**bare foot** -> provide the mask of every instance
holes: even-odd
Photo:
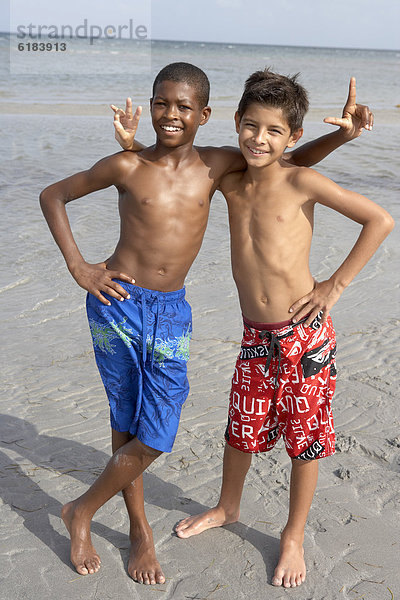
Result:
[[[183,538],[187,538],[199,534],[208,529],[221,526],[235,522],[239,519],[239,514],[228,514],[223,507],[217,507],[213,508],[198,515],[186,518],[179,522],[175,527],[175,531],[178,537]]]
[[[288,535],[287,533],[283,532],[281,537],[280,552],[280,556],[278,564],[275,570],[272,582],[274,586],[283,586],[286,588],[299,586],[305,581],[306,575],[306,567],[304,559],[303,538]]]
[[[76,502],[69,502],[62,507],[61,516],[70,535],[71,541],[71,548],[70,559],[76,570],[79,574],[84,575],[96,573],[100,568],[101,561],[92,544],[90,533],[90,522],[80,517],[76,507]]]
[[[131,544],[130,555],[128,565],[128,572],[131,578],[139,583],[150,585],[165,583],[165,577],[159,563],[156,558],[152,532],[150,528],[149,530],[137,532],[131,532],[130,536]]]

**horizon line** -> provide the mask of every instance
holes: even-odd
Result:
[[[346,50],[369,50],[387,52],[399,52],[400,48],[380,48],[352,46],[329,46],[307,45],[276,43],[273,44],[259,43],[221,41],[188,40],[165,39],[153,38],[146,39],[138,40],[133,41],[162,42],[176,43],[197,44],[224,45],[241,46],[253,46],[276,47],[304,48],[319,49]],[[72,36],[74,37],[62,38],[50,38],[54,40],[61,39],[91,39],[90,36]],[[96,38],[96,41],[110,39],[111,41],[115,41],[115,39],[128,40],[131,38],[112,38],[102,37],[100,38]],[[0,31],[0,35],[17,35],[17,32],[5,31]],[[29,39],[35,39],[39,36],[33,36]],[[45,38],[48,36],[43,35],[39,39]]]

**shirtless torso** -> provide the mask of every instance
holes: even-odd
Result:
[[[221,189],[227,200],[231,235],[231,254],[233,275],[237,286],[243,314],[250,320],[261,322],[280,322],[289,318],[289,307],[297,300],[312,290],[314,281],[308,266],[310,249],[312,237],[314,202],[294,188],[294,182],[300,169],[282,160],[279,177],[257,182],[251,180],[246,172],[233,173],[224,178]]]
[[[164,291],[176,290],[182,287],[187,273],[200,248],[208,220],[211,198],[224,171],[222,161],[212,161],[213,149],[195,148],[189,156],[180,162],[171,160],[168,156],[159,157],[151,148],[136,154],[128,153],[111,158],[121,164],[121,172],[117,186],[119,193],[119,207],[121,222],[120,238],[114,253],[107,262],[108,269],[121,271],[135,278],[136,284],[142,287]]]

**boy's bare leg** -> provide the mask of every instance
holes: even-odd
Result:
[[[240,507],[240,502],[245,478],[251,463],[252,455],[249,453],[242,452],[226,444],[224,453],[223,468],[223,478],[220,497],[217,506],[196,516],[189,517],[179,522],[175,529],[177,535],[181,538],[187,538],[200,533],[208,529],[225,525],[237,521],[239,517]]]
[[[100,567],[100,560],[91,542],[90,529],[91,520],[96,511],[118,492],[126,488],[141,475],[144,470],[162,453],[141,443],[138,439],[134,438],[121,447],[113,456],[102,473],[85,494],[74,501],[66,504],[62,509],[62,517],[71,537],[71,561],[74,565],[78,573],[84,575],[98,571]]]
[[[156,558],[152,531],[145,514],[144,506],[143,483],[143,477],[141,474],[138,478],[122,491],[129,517],[130,525],[130,539],[131,545],[128,566],[128,573],[134,580],[140,583],[148,584],[165,583],[165,577],[159,564]],[[112,449],[114,453],[122,446],[133,438],[129,433],[123,433],[112,430]]]
[[[290,488],[290,500],[288,521],[281,535],[280,556],[272,581],[274,586],[295,587],[305,581],[306,571],[303,546],[305,525],[312,501],[318,478],[318,460],[307,461],[292,459],[292,468]]]

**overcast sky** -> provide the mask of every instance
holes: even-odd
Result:
[[[0,31],[9,31],[9,6],[11,1],[14,12],[20,10],[30,22],[48,24],[71,24],[76,26],[86,18],[91,23],[103,26],[111,24],[117,26],[126,23],[131,19],[137,24],[144,20],[142,6],[151,4],[151,35],[153,39],[287,45],[394,49],[400,49],[400,0],[151,0],[71,0],[61,3],[51,0],[0,0]]]

